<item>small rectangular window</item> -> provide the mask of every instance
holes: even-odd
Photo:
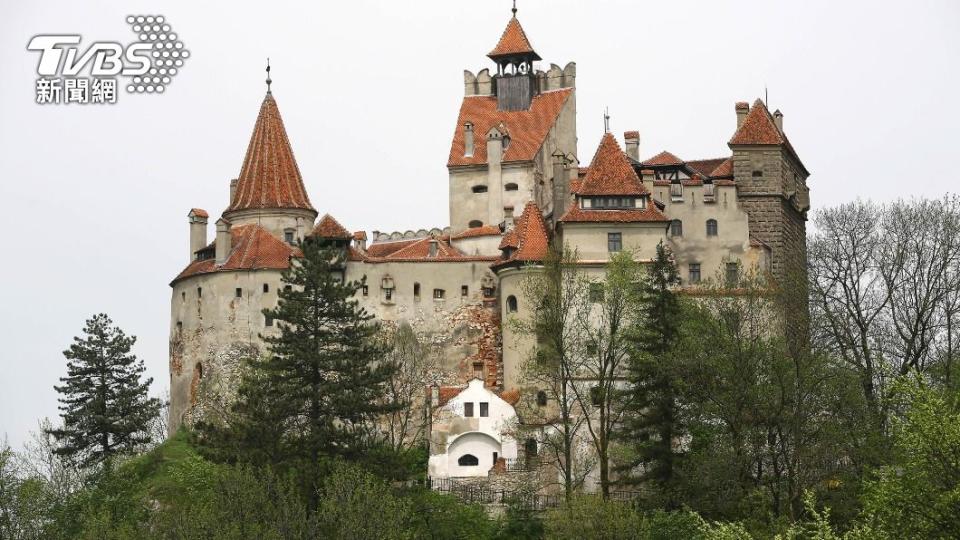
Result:
[[[202,289],[203,288],[199,287],[197,289],[197,294],[198,298],[202,298]]]
[[[181,294],[182,296],[182,302],[185,302],[186,298],[186,294],[184,290]]]
[[[469,289],[467,285],[463,285],[461,288],[461,296],[463,297],[467,297],[469,292]]]
[[[265,326],[270,327],[274,326],[274,318],[270,315],[265,315]]]
[[[622,234],[618,232],[614,233],[608,233],[608,252],[618,252],[622,250]]]
[[[762,177],[763,175],[763,174],[762,170],[755,170],[753,171],[752,172],[752,177]]]
[[[242,288],[239,288],[239,287],[235,289],[235,297],[240,298],[242,298],[243,294]]]
[[[483,363],[479,362],[475,362],[477,363],[473,363],[473,374],[474,378],[483,380]]]
[[[393,289],[386,289],[384,290],[385,294],[385,299],[388,301],[392,300],[392,297]]]
[[[689,263],[689,283],[694,284],[701,282],[701,268],[699,263]]]
[[[293,244],[294,242],[294,231],[292,230],[288,230],[284,231],[284,240],[289,244]]]
[[[464,417],[473,417],[474,412],[473,409],[473,403],[471,402],[466,402],[468,403],[464,403]]]
[[[263,292],[265,293],[269,293],[269,285],[265,283],[263,285]]]
[[[290,285],[286,285],[285,287],[284,285],[284,289],[287,293],[288,292],[292,291],[292,286]]]
[[[369,292],[369,290],[368,285],[363,285],[362,288],[362,294],[364,297],[368,296]]]
[[[183,324],[182,321],[178,321],[176,324],[177,331],[178,333],[182,331]]]
[[[489,417],[489,403],[485,402],[481,402],[479,408],[479,416],[482,417]]]
[[[682,199],[683,195],[683,185],[679,182],[672,182],[670,186],[670,192],[671,198],[675,200]]]
[[[420,284],[418,283],[414,283],[414,289],[413,291],[415,300],[418,301],[420,300]]]
[[[442,289],[434,289],[433,294],[433,298],[436,299],[440,300],[445,298],[445,291]]]

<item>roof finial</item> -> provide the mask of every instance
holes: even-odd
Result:
[[[512,11],[514,17],[516,16],[517,10],[516,4],[516,0],[513,0],[513,4]]]
[[[270,77],[270,73],[271,69],[270,65],[269,56],[267,59],[267,68],[266,66],[267,77],[266,81],[267,87],[267,93],[271,95],[271,88],[272,80]]]
[[[604,118],[604,127],[605,133],[610,133],[610,122],[609,107],[605,107]]]

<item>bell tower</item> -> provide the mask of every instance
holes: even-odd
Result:
[[[514,3],[513,15],[497,45],[487,56],[497,64],[497,72],[493,79],[492,89],[497,98],[498,111],[524,111],[529,109],[533,98],[540,93],[539,81],[534,72],[533,63],[542,59],[534,50],[516,16],[517,9]]]

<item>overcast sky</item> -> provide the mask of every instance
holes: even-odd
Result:
[[[144,359],[158,395],[168,386],[169,282],[188,261],[188,209],[201,206],[217,217],[227,203],[229,180],[237,175],[265,88],[264,58],[271,57],[274,92],[313,204],[352,230],[404,230],[448,225],[446,160],[462,94],[462,71],[492,66],[485,54],[495,45],[509,18],[510,0],[346,1],[340,3],[136,1],[55,1],[5,1],[0,8],[0,228],[4,235],[0,273],[0,432],[18,447],[40,417],[58,415],[54,385],[65,372],[63,352],[91,314],[104,311],[139,340],[135,352]],[[610,106],[612,131],[640,130],[642,158],[666,149],[685,159],[724,157],[735,125],[734,102],[762,97],[767,86],[770,106],[783,110],[785,130],[812,175],[809,181],[813,209],[861,197],[888,200],[907,195],[939,196],[953,188],[960,119],[960,5],[957,1],[651,2],[621,1],[519,0],[519,17],[544,66],[577,61],[579,157],[588,162],[603,132],[603,107]],[[129,14],[164,15],[192,55],[163,95],[121,95],[115,106],[35,105],[38,54],[25,49],[34,34],[78,33],[85,41],[133,41],[124,19]]]

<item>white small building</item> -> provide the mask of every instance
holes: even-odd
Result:
[[[486,477],[499,458],[510,460],[517,458],[517,443],[510,433],[516,423],[516,411],[512,404],[496,393],[484,387],[483,381],[474,377],[465,387],[445,387],[433,389],[431,400],[433,405],[430,435],[430,455],[428,465],[429,475],[434,478]]]

